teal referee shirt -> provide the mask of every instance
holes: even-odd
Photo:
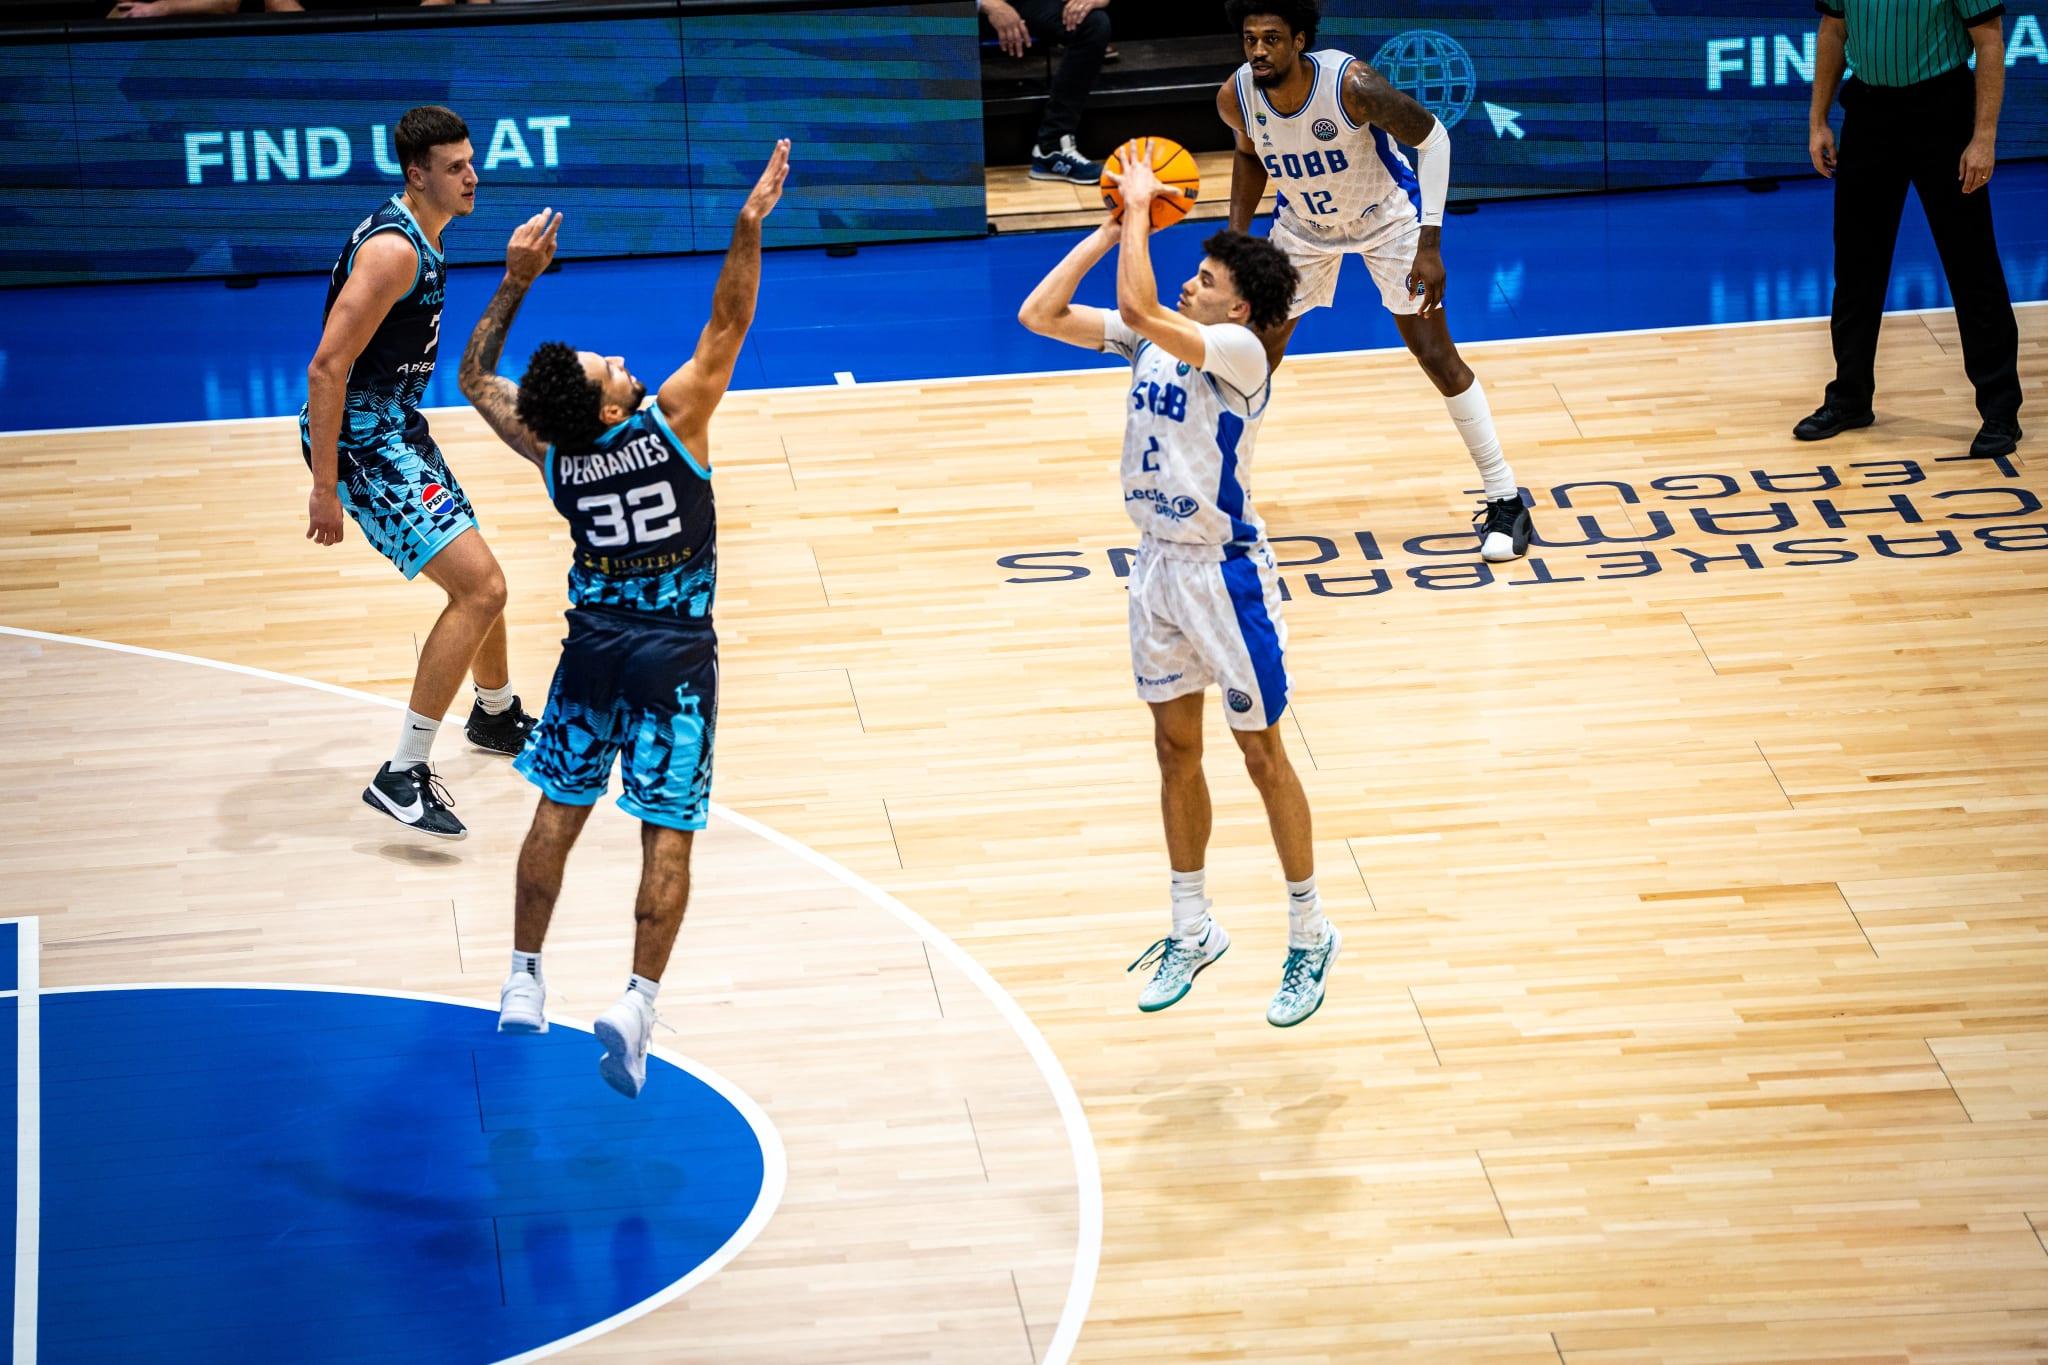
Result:
[[[1912,85],[1944,75],[1967,62],[1975,49],[1967,31],[1977,25],[2002,19],[2005,4],[1976,0],[1815,0],[1818,12],[1846,21],[1847,31],[1847,61],[1856,78],[1870,85],[1892,87]]]

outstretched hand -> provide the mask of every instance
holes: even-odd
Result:
[[[1172,193],[1158,179],[1147,156],[1126,161],[1123,172],[1111,176],[1112,181],[1118,186],[1125,209],[1147,213],[1152,202],[1161,193]]]
[[[779,202],[788,175],[791,141],[785,138],[778,141],[774,150],[756,185],[750,193],[742,209],[742,214],[758,221],[765,218]]]
[[[555,255],[557,233],[563,214],[545,209],[522,223],[511,236],[506,252],[506,268],[509,275],[529,285],[548,268]]]

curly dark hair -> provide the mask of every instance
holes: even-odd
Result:
[[[1233,31],[1241,33],[1245,20],[1256,15],[1269,15],[1280,19],[1295,34],[1303,37],[1311,45],[1315,41],[1321,16],[1319,0],[1227,0],[1225,12]]]
[[[532,354],[520,383],[516,407],[519,420],[532,432],[561,451],[573,453],[589,448],[606,427],[599,416],[603,401],[603,391],[588,378],[577,351],[564,342],[554,341],[541,343]]]
[[[1265,331],[1286,321],[1300,281],[1297,270],[1280,249],[1269,241],[1227,229],[1210,237],[1203,244],[1205,254],[1229,270],[1237,292],[1250,305],[1250,326],[1256,331]]]
[[[465,121],[453,111],[443,106],[429,105],[408,109],[395,128],[394,141],[398,162],[402,169],[418,165],[425,169],[429,167],[428,155],[433,147],[465,141],[470,137]]]

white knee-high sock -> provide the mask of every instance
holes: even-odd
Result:
[[[1485,494],[1489,501],[1518,496],[1518,485],[1505,456],[1483,387],[1475,376],[1473,383],[1462,393],[1445,400],[1447,408],[1484,482]]]

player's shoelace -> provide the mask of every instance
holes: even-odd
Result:
[[[1503,500],[1483,502],[1473,518],[1473,525],[1484,534],[1498,533],[1510,536],[1514,534],[1522,509],[1520,501]]]
[[[423,799],[430,805],[443,809],[452,808],[455,804],[450,793],[436,773],[429,769],[426,781],[422,789]]]
[[[1163,971],[1180,967],[1182,958],[1190,960],[1200,952],[1194,944],[1183,945],[1181,940],[1169,936],[1157,941],[1127,967],[1127,972],[1139,970],[1159,964]]]
[[[1320,949],[1290,948],[1283,970],[1282,993],[1299,998],[1312,988],[1315,974],[1310,966],[1309,957]]]

